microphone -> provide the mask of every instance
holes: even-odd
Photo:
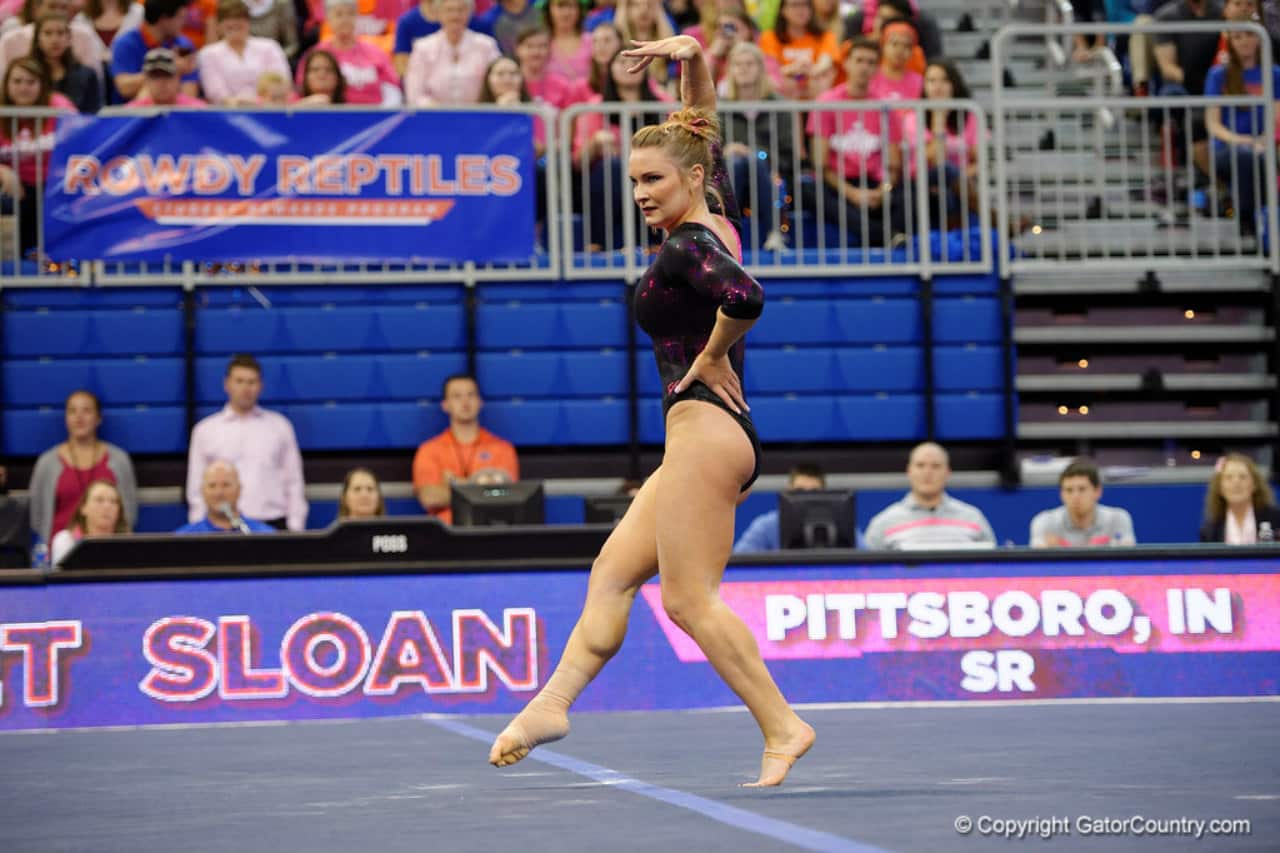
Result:
[[[222,502],[217,507],[218,511],[226,517],[231,523],[233,527],[241,533],[248,534],[252,532],[248,526],[238,514],[233,506],[228,502]]]

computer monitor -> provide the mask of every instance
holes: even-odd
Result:
[[[544,523],[545,512],[543,487],[541,481],[520,481],[500,484],[461,484],[455,483],[451,485],[451,506],[454,526],[525,525],[538,525]]]
[[[782,491],[778,496],[780,547],[784,549],[823,548],[851,548],[855,546],[856,534],[855,500],[852,492],[845,490],[829,490],[801,491]]]
[[[585,506],[584,521],[588,523],[617,524],[622,518],[631,505],[633,497],[629,495],[610,495],[608,496],[591,496],[585,498]]]

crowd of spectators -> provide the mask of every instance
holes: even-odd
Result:
[[[39,106],[93,112],[105,104],[126,106],[414,106],[533,102],[557,110],[581,103],[669,101],[678,89],[677,68],[653,62],[642,75],[627,75],[617,52],[632,41],[685,33],[703,44],[724,100],[804,100],[831,108],[810,113],[801,140],[769,128],[777,123],[726,117],[735,188],[747,211],[756,211],[770,249],[785,243],[778,210],[794,190],[810,206],[837,211],[855,243],[878,244],[904,236],[917,147],[926,148],[935,225],[957,228],[959,217],[977,213],[976,156],[984,137],[972,117],[936,110],[919,122],[914,112],[844,108],[850,101],[964,98],[969,90],[955,63],[947,60],[944,30],[919,0],[773,0],[751,4],[738,0],[525,0],[107,0],[6,0],[0,3],[0,105]],[[1248,34],[1226,37],[1213,31],[1112,40],[1127,64],[1134,92],[1166,95],[1243,94],[1260,92],[1257,39]],[[1250,109],[1224,109],[1169,123],[1169,143],[1208,174],[1237,175],[1241,227],[1252,229],[1254,175],[1264,148],[1274,142]],[[576,188],[575,206],[593,222],[621,223],[617,128],[610,119],[587,113],[573,131]],[[1259,0],[1074,0],[1077,20],[1156,21],[1260,20]],[[38,179],[21,161],[17,170],[0,164],[0,194],[18,202],[24,226],[36,224],[30,196]],[[7,147],[30,153],[49,129],[27,120],[0,123],[0,162]],[[1102,41],[1080,37],[1075,58],[1087,62]],[[815,177],[813,183],[786,189],[796,164]],[[621,245],[621,229],[613,226],[594,246]],[[545,127],[536,128],[539,156],[545,148]],[[35,227],[23,227],[24,243],[34,244]]]
[[[186,496],[189,520],[176,533],[263,533],[305,530],[310,508],[305,496],[302,459],[291,423],[285,416],[258,405],[264,389],[261,364],[251,355],[232,356],[224,378],[226,406],[195,424],[189,444]],[[64,404],[67,439],[39,456],[32,473],[29,492],[32,532],[39,543],[48,543],[54,566],[83,537],[129,533],[138,520],[137,484],[131,459],[124,450],[98,438],[103,409],[95,394],[82,390],[71,393]],[[424,513],[450,525],[451,486],[457,484],[499,485],[520,480],[518,453],[510,442],[480,426],[483,401],[476,378],[458,373],[443,382],[440,404],[450,423],[440,434],[423,440],[410,465],[414,496]],[[945,447],[927,441],[911,450],[906,469],[909,492],[880,511],[850,539],[867,550],[990,548],[998,541],[982,510],[947,493],[951,464]],[[1103,491],[1099,468],[1086,458],[1067,464],[1059,479],[1061,505],[1038,513],[1030,524],[1029,543],[1036,548],[1127,546],[1136,544],[1133,522],[1128,511],[1100,503]],[[1230,453],[1220,460],[1207,490],[1201,541],[1243,545],[1277,541],[1280,513],[1266,479],[1249,457]],[[373,471],[359,466],[346,474],[338,501],[338,520],[377,518],[388,513],[381,485]],[[780,549],[779,512],[771,511],[753,520],[733,548],[736,554]],[[817,491],[827,488],[826,472],[814,463],[792,469],[786,490]],[[620,494],[634,495],[640,484],[628,482]]]

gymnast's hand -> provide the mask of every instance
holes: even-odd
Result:
[[[732,411],[738,414],[750,410],[745,401],[740,381],[727,356],[715,357],[703,350],[694,360],[685,376],[676,386],[674,393],[678,394],[689,388],[696,381],[700,381],[725,402]]]
[[[701,53],[701,46],[694,38],[684,35],[677,35],[655,41],[645,41],[633,40],[633,48],[621,52],[623,56],[636,60],[636,63],[627,69],[628,73],[636,73],[646,68],[655,57],[664,57],[672,60],[681,61],[691,59]]]

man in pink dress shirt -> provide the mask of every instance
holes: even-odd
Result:
[[[190,522],[197,522],[209,513],[202,495],[202,476],[208,465],[217,460],[231,462],[239,473],[242,488],[239,506],[244,515],[262,520],[279,529],[304,530],[309,506],[304,495],[302,461],[294,431],[289,421],[278,413],[262,409],[257,405],[262,389],[262,368],[252,355],[235,355],[229,363],[224,382],[228,403],[222,410],[203,419],[193,428],[189,451],[187,489]]]
[[[224,106],[243,106],[256,104],[259,76],[272,71],[287,80],[291,73],[288,61],[280,44],[273,39],[251,36],[250,31],[250,12],[244,0],[221,0],[216,13],[221,40],[207,45],[198,53],[198,66],[201,85],[207,99],[212,103]]]

